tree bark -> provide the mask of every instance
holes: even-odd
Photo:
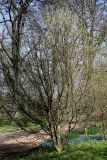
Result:
[[[56,151],[59,153],[61,153],[63,149],[63,146],[61,142],[61,138],[60,134],[57,134],[57,140],[55,146]]]
[[[56,151],[59,153],[61,153],[63,149],[63,146],[61,140],[60,128],[60,124],[57,128],[58,129],[54,129],[54,134],[52,135],[54,135],[52,139],[53,139]]]

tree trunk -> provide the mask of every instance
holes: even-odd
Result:
[[[61,153],[63,149],[63,146],[61,142],[61,138],[60,135],[57,134],[57,140],[55,146],[56,151],[59,153]]]
[[[102,120],[102,127],[101,125],[102,131],[102,137],[105,141],[106,139],[106,129],[105,124],[104,115],[103,113],[101,118]]]
[[[85,130],[85,134],[87,137],[88,133],[88,128],[86,126],[84,130]]]
[[[61,153],[63,149],[63,146],[61,140],[60,128],[60,124],[56,130],[54,127],[54,134],[53,139],[56,151],[59,153]]]

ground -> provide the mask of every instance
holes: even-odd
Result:
[[[51,138],[47,135],[41,130],[39,132],[35,134],[31,134],[21,131],[16,132],[12,132],[0,133],[0,160],[7,156],[8,155],[9,155],[13,153],[21,152],[29,150],[39,145],[44,142],[44,140]]]
[[[48,139],[50,139],[50,136],[46,134],[43,130],[39,129],[37,130],[36,134],[32,134],[28,133],[25,132],[20,130],[18,131],[17,132],[17,128],[10,126],[11,127],[7,126],[2,126],[0,129],[0,160],[7,156],[12,154],[14,153],[18,153],[30,150],[31,149],[37,147],[41,144]],[[67,129],[68,131],[68,127],[69,126],[65,125],[61,127],[62,129],[62,133],[66,133]],[[13,132],[8,132],[11,131]]]
[[[7,133],[5,129],[5,132],[0,132],[0,160],[107,160],[107,141],[102,140],[96,141],[77,142],[72,144],[68,144],[68,139],[71,139],[80,138],[80,135],[84,135],[84,132],[80,130],[77,128],[69,134],[63,135],[62,138],[64,146],[64,149],[62,153],[61,154],[57,154],[57,152],[51,147],[37,147],[47,139],[49,139],[51,138],[47,135],[41,130],[35,134],[29,134],[20,130],[21,131],[8,132]],[[97,132],[96,128],[91,128],[88,133],[92,135],[96,135],[98,133]]]
[[[24,153],[18,154],[13,155],[9,157],[5,160],[107,160],[107,141],[101,141],[99,142],[90,142],[80,143],[72,145],[64,145],[64,149],[62,153],[60,154],[57,153],[54,149],[46,148],[37,148]]]

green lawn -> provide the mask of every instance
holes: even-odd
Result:
[[[87,142],[80,144],[70,145],[66,146],[64,150],[61,154],[57,154],[53,149],[53,151],[48,149],[36,149],[23,154],[18,155],[14,155],[7,160],[107,160],[107,142],[105,141],[100,141],[102,142],[97,142],[91,143],[93,142]]]
[[[10,125],[3,125],[5,126],[0,126],[0,132],[6,132],[17,131],[19,129],[17,127]]]
[[[0,127],[0,132],[10,132],[22,130],[20,128],[10,125],[3,125],[1,126]],[[39,125],[29,124],[29,126],[32,130],[35,129],[39,129],[41,127]]]

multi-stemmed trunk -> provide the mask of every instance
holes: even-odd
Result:
[[[57,128],[56,130],[55,127],[53,133],[52,131],[52,136],[51,137],[54,143],[54,146],[57,152],[60,153],[61,153],[63,149],[63,145],[61,139],[61,135],[60,124]]]

